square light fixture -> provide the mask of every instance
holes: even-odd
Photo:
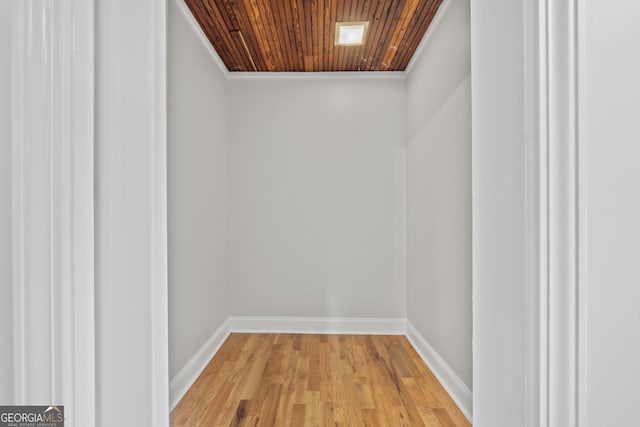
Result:
[[[356,46],[363,45],[366,39],[366,36],[369,23],[368,21],[353,21],[349,22],[336,22],[335,36],[335,40],[334,44],[337,46]]]

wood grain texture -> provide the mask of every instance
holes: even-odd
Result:
[[[401,336],[310,335],[285,334],[231,334],[197,380],[171,414],[172,427],[286,426],[298,427],[311,426],[366,427],[377,426],[400,427],[432,427],[471,426],[467,420],[407,340]]]
[[[285,72],[308,71],[401,71],[405,70],[443,0],[184,0],[229,71],[270,71]],[[369,21],[368,36],[363,46],[334,46],[335,23],[346,21]]]

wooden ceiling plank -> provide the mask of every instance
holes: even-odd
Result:
[[[373,71],[381,71],[379,57],[379,52],[381,48],[384,48],[384,42],[385,32],[389,24],[389,20],[392,19],[392,11],[393,3],[388,0],[384,0],[384,10],[379,22],[378,35],[376,42],[371,46],[370,59],[371,64]]]
[[[289,42],[288,35],[290,31],[289,26],[286,21],[286,15],[284,11],[284,5],[282,5],[282,0],[270,0],[270,9],[272,12],[273,18],[274,32],[278,37],[279,44],[283,59],[284,66],[282,70],[285,71],[293,71],[293,63],[292,50]]]
[[[337,18],[337,22],[344,22],[349,20],[349,16],[350,10],[349,6],[346,1],[339,1],[339,6]],[[337,58],[336,69],[339,71],[345,71],[344,66],[345,57],[347,54],[347,47],[343,46],[335,46],[338,50],[339,54]]]
[[[383,63],[389,70],[390,65],[397,54],[399,46],[420,3],[420,0],[408,0],[402,9],[400,19],[395,28],[390,38],[389,45],[383,59]]]
[[[428,28],[442,3],[442,0],[429,0],[423,10],[418,12],[414,20],[413,30],[405,35],[407,38],[406,42],[402,43],[400,48],[402,53],[394,65],[395,68],[399,70],[404,71],[424,37]]]
[[[201,2],[203,6],[203,12],[212,24],[211,30],[218,43],[223,45],[227,50],[233,63],[233,65],[230,71],[245,71],[251,68],[244,56],[243,49],[236,44],[230,34],[227,28],[221,13],[218,8],[218,5],[210,1],[205,0]]]
[[[388,71],[388,66],[382,62],[387,49],[388,51],[390,37],[400,18],[400,14],[407,0],[400,0],[398,1],[391,1],[391,3],[384,21],[385,25],[380,38],[380,42],[378,43],[374,57],[374,64],[376,64],[376,69],[380,71]]]
[[[309,0],[310,6],[311,31],[310,35],[312,42],[313,51],[314,71],[320,70],[320,53],[321,48],[319,45],[318,33],[319,29],[318,14],[318,0]]]
[[[215,40],[211,31],[211,27],[205,18],[203,13],[201,10],[197,0],[187,0],[186,3],[192,14],[199,24],[205,35],[211,44],[218,53],[218,55],[228,70],[232,70],[234,65],[231,60],[231,57],[226,46],[220,46]]]
[[[327,46],[328,52],[327,56],[325,59],[325,71],[334,71],[335,69],[334,54],[335,56],[334,41],[335,34],[334,36],[336,17],[336,0],[328,0],[327,11],[328,18],[327,22],[327,26],[325,29],[325,34],[329,34],[328,37],[325,35],[325,45]]]
[[[377,71],[377,65],[374,61],[375,55],[384,27],[384,17],[388,12],[390,5],[388,4],[390,0],[380,0],[377,5],[369,26],[369,37],[366,48],[365,53],[368,71]]]
[[[357,71],[361,71],[361,61],[362,55],[365,49],[365,45],[362,45],[353,50],[350,60],[347,66],[349,70]],[[369,11],[370,6],[372,2],[365,0],[359,0],[356,15],[354,16],[354,20],[359,21],[368,21]],[[365,40],[365,44],[368,42]]]
[[[277,71],[277,61],[275,57],[275,52],[273,52],[270,46],[270,38],[263,25],[262,24],[260,16],[260,10],[257,3],[257,0],[246,0],[245,7],[248,13],[248,17],[256,36],[256,40],[265,60],[267,69],[263,71]]]
[[[350,65],[353,60],[355,55],[355,51],[359,50],[359,46],[349,46],[344,48],[345,54],[343,58],[342,69],[346,71],[351,70]],[[349,10],[347,16],[347,21],[357,21],[358,4],[358,0],[351,0],[349,3]]]
[[[330,70],[330,60],[331,56],[330,49],[333,43],[332,33],[330,29],[332,27],[331,22],[331,0],[323,0],[323,41],[322,45],[323,51],[323,55],[322,70]]]
[[[264,56],[264,54],[259,45],[258,38],[251,21],[249,13],[245,6],[245,1],[241,0],[235,0],[234,4],[235,6],[235,15],[242,30],[241,31],[242,38],[246,44],[251,54],[251,56],[258,70],[266,71],[268,68]]]
[[[325,0],[316,0],[316,24],[317,26],[315,34],[316,36],[316,44],[318,48],[318,66],[316,71],[322,71],[324,68],[324,56],[325,52],[324,37],[324,22]]]
[[[299,56],[297,50],[297,45],[295,33],[295,25],[292,13],[292,4],[291,0],[282,0],[281,7],[282,19],[286,26],[283,30],[286,38],[286,42],[289,60],[290,71],[300,71],[299,62]]]
[[[299,8],[297,0],[290,0],[292,8],[291,13],[294,25],[293,32],[294,32],[297,63],[298,70],[303,71],[305,70],[304,61],[304,47],[302,35],[302,29],[300,19]]]
[[[309,5],[309,11],[307,12],[309,15],[309,21],[311,25],[308,35],[311,40],[311,45],[313,54],[311,55],[313,58],[313,71],[317,71],[320,67],[318,63],[318,23],[316,14],[317,8],[317,0],[307,0],[307,4]]]
[[[270,34],[271,44],[275,53],[275,57],[281,71],[286,69],[285,58],[283,50],[284,50],[280,43],[280,30],[275,23],[274,14],[272,9],[270,0],[262,0],[258,3],[262,8],[263,25],[266,25],[266,31]]]
[[[209,15],[218,25],[216,25],[216,29],[222,40],[229,48],[231,54],[235,62],[235,70],[242,71],[249,71],[253,69],[250,57],[246,55],[244,47],[239,39],[232,37],[231,31],[227,23],[232,21],[229,17],[225,16],[226,12],[224,0],[214,1],[208,0],[210,1],[204,0],[205,7]]]
[[[239,22],[235,13],[235,0],[219,0],[219,2],[222,12],[223,10],[222,16],[229,31],[229,32],[240,31],[241,29]]]
[[[313,71],[313,66],[309,70],[308,63],[310,57],[311,61],[311,64],[313,64],[313,46],[312,27],[311,20],[310,5],[308,0],[298,0],[299,8],[302,26],[302,36],[304,43],[305,51],[304,49],[305,63],[305,71],[309,71]]]
[[[345,48],[345,54],[343,58],[342,69],[346,71],[350,71],[351,69],[349,65],[360,49],[360,46],[350,46]],[[346,21],[357,21],[358,0],[350,0],[350,6],[349,10]]]
[[[214,16],[207,3],[200,1],[194,1],[195,6],[198,8],[198,14],[200,18],[205,24],[203,27],[207,29],[206,32],[213,45],[217,52],[222,52],[221,58],[227,67],[229,71],[233,71],[242,70],[242,61],[240,57],[234,49],[234,44],[224,37],[224,32],[217,31],[220,26],[218,22],[216,25]]]
[[[432,6],[434,0],[426,0],[421,2],[419,6],[411,20],[402,40],[400,42],[399,50],[400,52],[396,54],[392,62],[394,64],[401,62],[404,55],[404,50],[413,40],[419,30],[419,16],[424,16]]]
[[[304,71],[307,72],[312,72],[314,71],[313,56],[307,55],[305,56],[304,57]]]
[[[238,38],[239,43],[240,43],[244,46],[246,55],[247,55],[252,67],[249,71],[258,71],[258,68],[246,42],[241,31],[237,30],[239,31],[235,31],[231,32],[232,37],[237,38]]]

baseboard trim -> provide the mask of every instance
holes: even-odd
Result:
[[[472,423],[472,392],[422,335],[417,330],[408,320],[406,326],[407,330],[406,335],[409,340],[423,360],[426,363],[447,392],[458,406],[468,420]]]
[[[170,410],[173,410],[196,380],[227,338],[231,332],[229,317],[224,322],[174,377],[170,382]]]
[[[273,317],[233,316],[229,318],[231,332],[269,333],[290,333],[337,334],[387,335],[404,335],[406,331],[406,319],[402,318],[334,318],[312,317]]]

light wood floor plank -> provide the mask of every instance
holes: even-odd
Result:
[[[399,336],[314,335],[306,334],[231,334],[197,380],[171,414],[171,427],[303,427],[307,426],[358,427],[450,427],[471,426],[405,337]]]

